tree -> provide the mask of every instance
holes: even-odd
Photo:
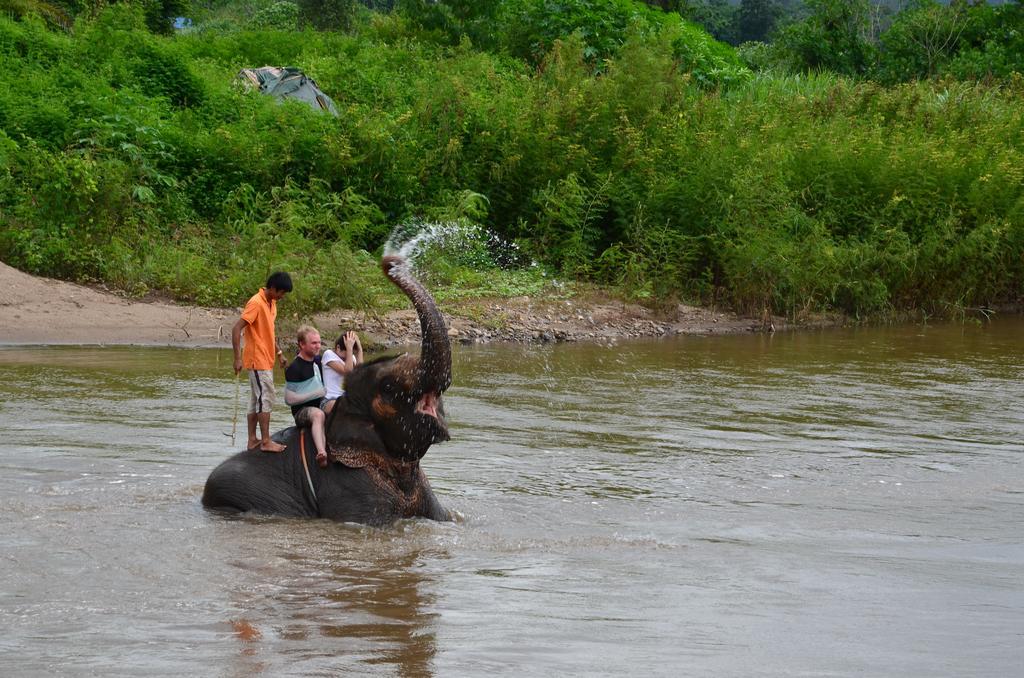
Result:
[[[9,14],[15,17],[22,17],[34,14],[39,16],[52,26],[56,26],[68,30],[73,22],[68,12],[58,3],[53,3],[46,0],[0,0],[0,13]]]
[[[615,53],[632,30],[642,34],[656,31],[670,20],[669,16],[642,3],[631,0],[515,0],[503,2],[498,23],[500,27],[500,41],[507,52],[517,57],[539,62],[555,42],[574,34],[580,35],[584,43],[584,54],[588,61],[595,63]]]
[[[943,70],[959,78],[1010,78],[1011,74],[1024,72],[1024,2],[1017,0],[1016,3],[997,6],[983,5],[973,5],[968,8],[969,24],[960,37],[958,52]]]
[[[782,11],[781,7],[776,0],[741,0],[737,15],[737,25],[740,42],[755,41],[765,42],[775,26],[776,22],[781,15]]]
[[[445,37],[452,44],[458,44],[463,36],[469,37],[474,44],[481,47],[490,48],[497,44],[494,36],[495,24],[502,3],[498,0],[401,0],[397,3],[398,11],[409,20],[422,28]]]
[[[775,42],[777,49],[786,56],[792,65],[802,70],[827,70],[848,75],[864,75],[873,67],[877,26],[877,15],[870,0],[806,0],[810,15],[802,21],[791,24],[780,31]]]
[[[968,8],[964,0],[954,0],[946,7],[933,0],[914,0],[913,4],[897,15],[889,29],[881,37],[883,52],[881,68],[885,76],[893,80],[904,80],[937,75],[940,67],[954,55],[959,47],[960,39],[969,22]]]
[[[347,30],[351,28],[359,3],[355,0],[298,0],[299,10],[299,19],[301,24],[311,26],[319,30]]]
[[[684,18],[703,27],[716,39],[733,44],[737,43],[736,17],[737,11],[727,0],[677,0],[676,5],[676,11]]]
[[[141,0],[135,4],[142,7],[145,18],[146,24],[150,31],[161,34],[171,34],[174,29],[173,25],[175,18],[187,15],[191,8],[191,0]],[[125,4],[131,5],[134,3],[126,2]]]

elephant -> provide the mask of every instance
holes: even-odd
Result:
[[[399,519],[420,517],[449,522],[453,515],[439,503],[419,463],[430,446],[450,439],[441,395],[451,386],[451,348],[443,318],[432,296],[413,275],[407,260],[398,256],[384,256],[381,263],[386,276],[401,289],[412,302],[419,316],[421,329],[421,355],[384,356],[357,366],[346,378],[344,395],[338,399],[324,426],[330,462],[324,470],[311,461],[315,453],[309,430],[292,427],[276,433],[273,438],[287,446],[284,452],[243,451],[223,461],[208,477],[201,500],[204,507],[217,512],[262,514],[295,517],[315,517],[384,527]]]

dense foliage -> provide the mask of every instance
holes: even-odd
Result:
[[[615,286],[632,297],[659,300],[679,296],[790,313],[828,308],[864,315],[917,308],[938,314],[1018,298],[1024,282],[1024,80],[1012,75],[996,82],[942,80],[888,86],[830,76],[749,75],[729,48],[683,20],[642,20],[654,10],[621,1],[575,3],[582,23],[593,19],[601,34],[516,19],[524,38],[482,37],[485,21],[501,21],[512,5],[526,11],[546,5],[538,0],[511,3],[445,3],[442,15],[423,4],[401,2],[392,14],[355,8],[352,31],[295,29],[308,4],[280,2],[257,5],[244,17],[228,17],[214,7],[193,31],[163,38],[147,30],[144,15],[126,6],[109,7],[65,32],[30,17],[0,20],[0,259],[26,270],[74,279],[106,281],[136,294],[156,289],[203,303],[238,304],[276,267],[293,270],[300,281],[293,303],[304,309],[381,304],[374,256],[396,224],[411,221],[480,223],[542,265],[511,274],[485,255],[438,263],[444,283],[492,294],[543,284],[539,271]],[[231,84],[239,68],[268,64],[300,66],[335,100],[342,114],[335,119],[295,102],[280,104]],[[636,13],[622,23],[610,20],[617,7]]]
[[[941,76],[951,76],[960,79],[1006,78],[1024,68],[1024,6],[1018,0],[996,5],[981,2],[924,0],[910,0],[900,12],[893,13],[873,0],[805,0],[804,9],[807,15],[778,25],[761,50],[752,50],[759,58],[750,65],[771,67],[789,72],[826,71],[891,83]]]

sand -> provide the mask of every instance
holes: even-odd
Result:
[[[130,299],[100,287],[92,287],[30,275],[0,262],[0,344],[149,345],[196,347],[230,347],[230,330],[238,318],[241,308],[211,308],[158,301]],[[750,318],[706,308],[680,305],[659,314],[638,305],[594,298],[548,301],[521,297],[512,299],[480,300],[443,307],[451,339],[460,343],[513,342],[614,341],[627,338],[669,336],[675,334],[730,334],[784,329],[787,325],[780,318]],[[419,324],[411,308],[378,317],[345,308],[316,315],[312,320],[330,342],[343,329],[354,329],[364,335],[364,345],[385,347],[419,343]],[[278,317],[279,335],[283,340],[282,330],[295,321]]]

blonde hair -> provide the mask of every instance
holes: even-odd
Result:
[[[298,328],[297,333],[297,340],[300,344],[305,342],[307,338],[310,334],[315,333],[319,334],[317,329],[309,325],[303,325]]]

